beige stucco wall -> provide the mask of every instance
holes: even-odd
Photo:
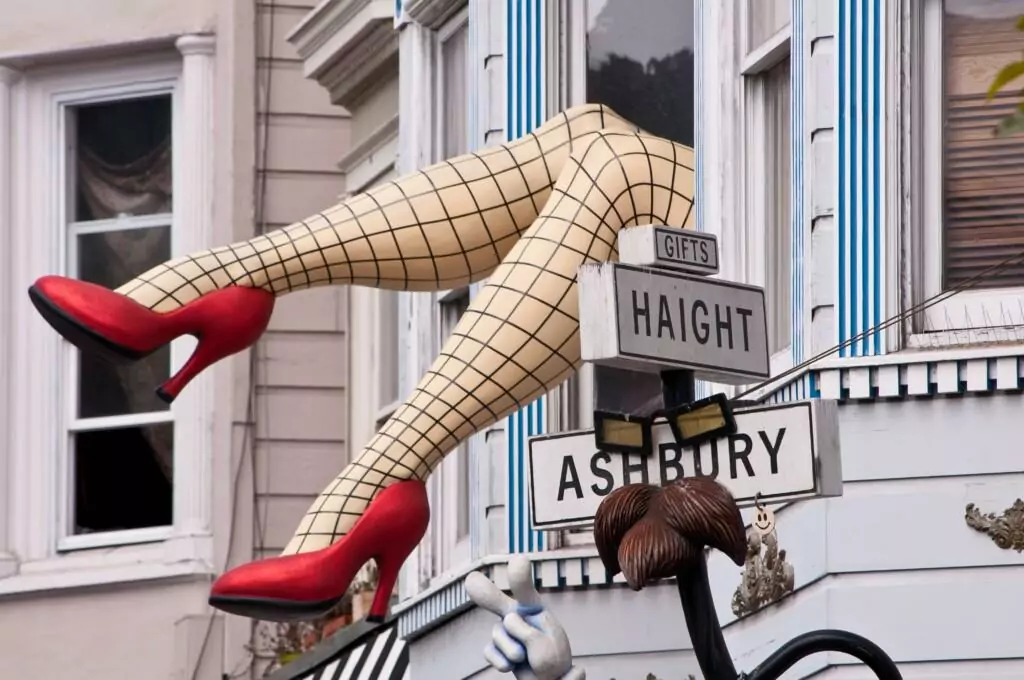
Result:
[[[3,2],[3,17],[0,21],[0,58],[128,43],[171,37],[190,32],[212,32],[216,29],[217,0],[82,0],[69,2],[20,0]]]
[[[3,651],[0,655],[0,678],[15,680],[21,678],[93,680],[125,680],[147,678],[154,680],[178,680],[172,671],[177,660],[184,656],[176,623],[189,611],[203,611],[208,590],[205,583],[166,583],[97,589],[6,601],[0,608],[0,637]],[[207,674],[211,679],[220,675]]]

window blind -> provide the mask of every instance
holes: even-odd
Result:
[[[992,266],[1018,253],[1024,253],[1024,135],[996,138],[993,133],[997,123],[1020,103],[1019,88],[1010,87],[989,103],[986,98],[987,89],[1000,69],[1012,61],[1019,59],[1024,48],[1024,33],[1015,29],[1015,18],[983,19],[947,14],[944,20],[945,115],[944,138],[944,284],[946,289],[957,287]],[[1024,286],[1024,259],[1022,255],[1021,261],[985,276],[984,280],[971,284],[971,288]]]

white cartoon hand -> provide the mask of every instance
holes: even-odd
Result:
[[[478,571],[467,575],[465,585],[468,595],[475,604],[499,616],[503,620],[493,629],[492,642],[484,649],[484,655],[489,664],[500,672],[506,673],[511,671],[518,680],[586,680],[583,668],[573,667],[571,650],[565,631],[554,617],[544,608],[534,587],[531,563],[525,557],[515,556],[508,563],[508,577],[514,599],[508,597],[491,581]]]

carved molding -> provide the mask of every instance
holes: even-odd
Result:
[[[731,606],[733,613],[738,617],[751,614],[777,601],[795,589],[795,574],[793,566],[786,561],[786,550],[779,550],[777,534],[773,532],[763,537],[752,529],[747,536],[747,552],[740,583],[733,595]]]
[[[965,523],[971,528],[981,533],[988,535],[997,546],[1005,550],[1012,549],[1019,553],[1024,551],[1024,500],[1018,498],[1011,506],[1000,514],[991,513],[983,514],[972,502],[965,507]]]
[[[424,26],[431,29],[437,29],[446,21],[468,4],[468,0],[405,0],[403,8],[406,13],[411,19]]]
[[[333,102],[349,108],[363,95],[374,88],[386,73],[397,78],[398,34],[394,27],[394,0],[329,0],[322,3],[297,25],[286,38],[296,49],[302,59],[305,77],[314,79],[330,91]]]

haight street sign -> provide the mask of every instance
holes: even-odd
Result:
[[[712,234],[693,230],[654,225],[646,225],[621,229],[617,238],[620,261],[634,265],[669,268],[699,275],[712,275],[718,273],[719,266],[717,238]]]
[[[697,378],[721,383],[745,384],[768,378],[770,374],[764,290],[753,286],[619,263],[602,263],[582,265],[578,273],[582,360],[636,370],[658,371],[667,368],[693,369]]]
[[[645,459],[639,454],[615,454],[596,451],[593,430],[534,437],[529,442],[530,503],[533,526],[539,530],[591,526],[599,504],[611,491],[628,483],[666,484],[681,476],[712,476],[728,488],[741,507],[752,505],[758,493],[764,503],[843,495],[837,406],[835,401],[812,400],[781,405],[736,409],[737,433],[691,448],[679,449],[666,423],[656,424],[653,435],[654,453]]]

